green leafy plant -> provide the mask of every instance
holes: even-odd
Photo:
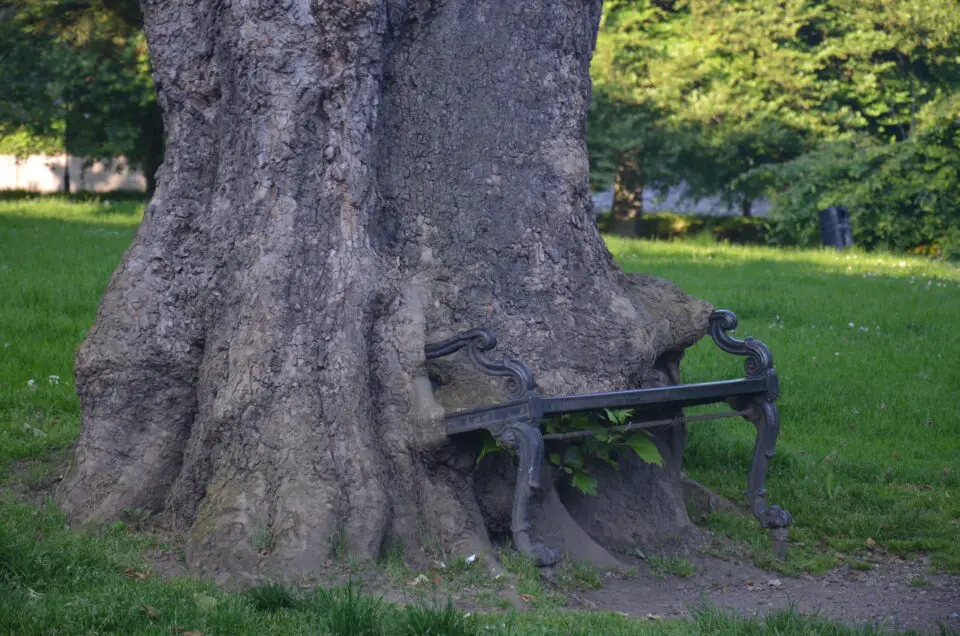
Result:
[[[548,461],[570,477],[572,485],[585,494],[596,495],[598,483],[590,468],[600,461],[614,468],[619,468],[619,459],[632,453],[644,461],[662,466],[662,456],[647,430],[610,430],[628,425],[634,410],[615,410],[605,409],[601,412],[570,414],[545,420],[544,429],[547,433],[557,435],[584,433],[582,435],[555,443],[547,457]],[[495,438],[486,433],[476,461],[478,465],[488,454],[500,451],[504,448]]]
[[[484,432],[483,439],[483,444],[476,460],[476,465],[479,465],[481,462],[488,454],[497,452],[503,450],[505,447],[495,438],[491,434]]]
[[[647,430],[609,430],[610,427],[621,427],[628,424],[634,410],[613,410],[605,409],[601,412],[589,414],[568,414],[545,422],[545,430],[551,434],[597,431],[594,435],[575,438],[556,450],[548,454],[548,461],[570,476],[572,485],[585,494],[596,495],[598,483],[590,471],[591,464],[601,461],[615,468],[619,467],[618,459],[632,453],[644,461],[662,466],[662,457]]]

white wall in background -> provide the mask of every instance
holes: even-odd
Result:
[[[62,186],[66,156],[62,155],[34,155],[20,159],[12,155],[0,155],[0,190],[26,190],[42,193],[57,192],[62,191]],[[105,163],[97,162],[84,169],[83,159],[79,157],[70,157],[69,163],[70,187],[71,192],[84,191],[94,191],[101,192],[117,190],[128,190],[145,191],[147,181],[138,170],[130,170],[122,158]]]
[[[731,207],[724,204],[720,197],[709,197],[696,200],[687,197],[687,185],[681,184],[680,186],[670,189],[665,198],[661,201],[656,193],[645,189],[643,193],[643,211],[648,213],[663,212],[670,212],[685,215],[740,216],[742,211],[737,207]],[[603,213],[611,208],[613,197],[613,190],[612,185],[608,190],[593,193],[593,202],[597,214]],[[753,201],[752,216],[766,216],[769,212],[771,205],[765,198]]]

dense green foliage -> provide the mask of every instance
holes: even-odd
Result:
[[[7,0],[0,7],[0,82],[6,90],[0,105],[0,151],[19,155],[57,151],[93,159],[122,156],[143,169],[149,182],[162,159],[163,137],[160,111],[150,73],[149,58],[137,0]]]
[[[683,215],[669,213],[648,213],[635,220],[634,227],[637,236],[642,238],[666,240],[685,239],[694,239],[709,243],[719,243],[766,245],[775,242],[774,228],[779,226],[774,220],[766,217],[750,217]],[[612,220],[608,214],[598,220],[601,231],[607,232]]]
[[[754,199],[771,196],[777,223],[769,238],[782,244],[810,244],[818,242],[817,211],[831,204],[845,204],[852,213],[856,241],[864,245],[957,259],[960,216],[956,137],[960,82],[960,3],[952,0],[623,0],[606,1],[592,67],[594,90],[588,125],[592,181],[597,188],[615,184],[613,229],[643,235],[651,228],[641,220],[642,190],[664,191],[683,182],[693,198],[717,195],[749,216]],[[162,159],[163,138],[160,114],[149,73],[149,60],[137,0],[8,0],[0,3],[0,82],[5,88],[0,104],[0,152],[16,154],[63,151],[93,159],[121,155],[143,168],[152,189],[152,175]]]
[[[618,179],[623,166],[632,163],[642,175],[632,183],[660,189],[686,181],[693,197],[720,194],[728,202],[745,206],[760,195],[789,193],[775,198],[776,211],[787,217],[777,236],[789,242],[809,243],[816,231],[816,211],[829,203],[844,203],[853,213],[858,237],[865,245],[904,249],[944,243],[958,213],[956,200],[945,193],[960,186],[950,157],[960,79],[960,4],[952,0],[788,0],[776,3],[761,0],[614,0],[606,5],[592,68],[596,92],[588,127],[595,184],[604,185]],[[850,176],[870,171],[872,180],[852,190]]]
[[[781,244],[813,245],[818,242],[816,211],[831,205],[846,205],[853,213],[853,229],[856,242],[865,246],[906,250],[960,261],[960,99],[953,99],[948,108],[933,109],[929,122],[919,121],[910,137],[900,143],[883,143],[865,135],[824,145],[792,162],[756,171],[753,175],[775,186],[778,216],[772,240]]]

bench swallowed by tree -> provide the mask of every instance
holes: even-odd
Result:
[[[756,425],[757,436],[747,482],[747,495],[753,513],[763,528],[770,530],[778,553],[785,553],[788,527],[792,520],[791,513],[775,505],[767,505],[764,484],[769,461],[773,456],[780,424],[778,408],[774,403],[779,393],[779,384],[769,347],[754,338],[739,340],[729,334],[737,327],[737,318],[732,311],[715,310],[710,317],[709,333],[719,348],[728,353],[745,357],[745,378],[702,383],[543,398],[538,392],[531,370],[522,361],[510,358],[496,360],[487,355],[497,344],[496,333],[487,329],[472,329],[441,342],[427,345],[425,353],[428,360],[444,357],[464,349],[475,367],[488,376],[502,377],[506,379],[507,402],[458,411],[445,415],[446,431],[451,436],[486,429],[498,442],[518,453],[519,464],[513,502],[511,530],[514,542],[519,551],[534,558],[539,566],[553,566],[560,558],[559,550],[535,542],[531,536],[530,505],[532,496],[539,487],[541,467],[545,452],[545,442],[577,438],[604,432],[640,430],[729,417],[742,417]],[[541,430],[542,419],[566,414],[625,408],[635,409],[629,423],[593,430],[543,434]],[[682,408],[726,402],[735,410],[684,417]]]

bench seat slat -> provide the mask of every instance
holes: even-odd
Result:
[[[546,398],[540,398],[543,415],[590,411],[606,408],[652,407],[663,408],[674,408],[714,403],[732,397],[763,394],[768,390],[768,380],[764,377],[750,377],[739,379],[644,389],[627,390],[603,393]]]
[[[605,408],[678,408],[716,403],[732,397],[764,394],[770,388],[767,379],[762,376],[695,384],[545,398],[534,394],[521,400],[454,412],[446,415],[446,429],[449,436],[476,430],[545,416],[598,410]]]

